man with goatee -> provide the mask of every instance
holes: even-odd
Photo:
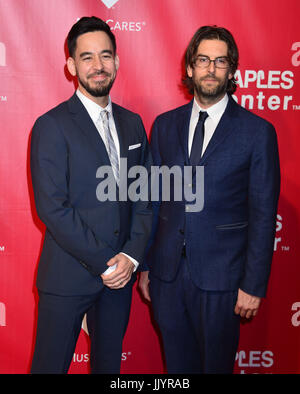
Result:
[[[122,343],[128,322],[131,300],[132,286],[136,278],[136,269],[143,258],[151,227],[152,212],[148,202],[112,201],[99,199],[96,190],[100,181],[96,176],[97,170],[103,166],[111,168],[114,186],[119,191],[121,157],[126,159],[128,168],[138,165],[150,168],[150,151],[141,118],[136,114],[111,102],[109,93],[115,79],[119,65],[115,38],[108,25],[97,17],[83,17],[71,28],[67,39],[69,54],[67,65],[70,74],[78,81],[78,88],[72,97],[40,117],[33,126],[31,147],[31,162],[32,180],[37,211],[39,216],[46,226],[46,231],[39,263],[37,282],[39,297],[37,333],[31,373],[67,373],[81,328],[83,316],[87,313],[88,328],[91,340],[91,361],[92,373],[120,373]]]

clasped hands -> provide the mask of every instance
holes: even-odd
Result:
[[[112,289],[119,289],[124,287],[128,283],[130,279],[134,269],[134,265],[131,260],[121,253],[119,253],[112,258],[107,262],[107,266],[110,267],[114,266],[116,263],[116,267],[114,271],[108,274],[104,274],[100,275],[103,281],[103,284]]]

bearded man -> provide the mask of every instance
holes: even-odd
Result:
[[[97,17],[82,17],[70,30],[67,41],[70,58],[66,59],[69,73],[78,81],[78,89],[71,98],[38,118],[33,128],[31,146],[31,168],[33,188],[38,215],[47,227],[38,269],[37,284],[39,294],[38,317],[36,340],[31,373],[67,373],[72,359],[84,315],[87,313],[87,321],[91,342],[91,373],[119,373],[120,369],[123,337],[128,323],[133,283],[136,279],[136,269],[143,259],[151,228],[152,212],[149,202],[137,201],[111,201],[97,198],[96,191],[99,181],[96,177],[97,170],[103,166],[111,168],[114,187],[119,191],[121,158],[126,159],[127,167],[141,165],[150,169],[151,155],[142,121],[138,115],[111,102],[109,93],[115,79],[119,65],[115,38],[108,25]]]
[[[204,207],[197,212],[192,211],[185,200],[179,201],[175,198],[153,204],[154,213],[153,230],[144,268],[140,280],[140,287],[146,299],[151,302],[162,335],[168,373],[232,373],[238,344],[240,317],[250,319],[256,315],[262,299],[266,294],[273,250],[280,177],[276,132],[271,124],[238,105],[231,96],[236,88],[234,75],[238,65],[238,48],[232,35],[227,29],[215,26],[203,26],[197,30],[186,51],[186,75],[184,81],[194,98],[190,103],[158,116],[154,123],[151,140],[151,150],[155,166],[204,166]],[[197,191],[195,175],[192,181],[184,186]]]

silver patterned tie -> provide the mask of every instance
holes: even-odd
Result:
[[[117,150],[109,127],[109,112],[106,110],[101,110],[100,114],[102,121],[106,139],[107,144],[106,145],[108,154],[111,164],[112,169],[117,183],[119,183],[119,163]]]

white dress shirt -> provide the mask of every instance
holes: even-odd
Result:
[[[208,144],[222,116],[226,108],[228,101],[228,96],[226,93],[225,96],[218,102],[207,109],[202,109],[197,102],[195,98],[194,99],[190,121],[189,127],[188,150],[190,156],[195,129],[199,118],[199,111],[204,111],[208,113],[208,117],[205,121],[204,126],[205,131],[202,152],[202,156]]]
[[[103,141],[106,147],[107,152],[108,150],[107,143],[104,128],[102,122],[99,122],[99,118],[101,110],[106,110],[109,114],[109,126],[111,134],[117,150],[119,163],[120,161],[120,148],[118,136],[113,116],[112,109],[112,105],[110,95],[107,106],[104,108],[100,106],[93,101],[87,97],[78,89],[77,89],[76,93],[79,98],[89,114]]]
[[[99,122],[100,111],[105,110],[109,112],[109,128],[117,150],[119,163],[120,161],[120,146],[117,132],[113,116],[111,99],[109,95],[108,105],[104,108],[100,106],[93,101],[87,97],[78,89],[77,89],[76,93],[78,97],[86,109],[93,122],[99,133],[103,141],[107,151],[108,151],[107,142],[105,136],[104,128],[101,121]],[[134,270],[135,272],[139,264],[137,261],[130,256],[122,252],[122,253],[131,260],[135,267]],[[115,265],[107,269],[103,274],[107,274],[113,271],[117,267]]]

